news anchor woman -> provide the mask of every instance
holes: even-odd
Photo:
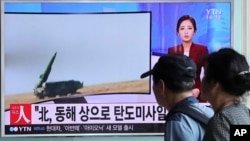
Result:
[[[208,51],[207,46],[206,46],[199,44],[193,42],[193,37],[197,31],[196,22],[194,18],[188,15],[183,15],[183,16],[179,18],[177,23],[176,30],[177,33],[181,39],[182,43],[176,46],[168,48],[168,54],[175,54],[175,53],[179,54],[183,54],[190,57],[195,63],[197,68],[196,75],[195,83],[194,88],[197,88],[200,92],[201,88],[201,78],[200,78],[202,67],[204,67],[205,63],[204,61],[205,59],[208,55]],[[205,101],[201,99],[199,95],[195,96],[198,98],[200,102],[205,102]]]

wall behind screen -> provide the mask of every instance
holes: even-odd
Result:
[[[249,0],[236,0],[234,1],[233,10],[233,28],[234,30],[233,35],[234,33],[233,40],[233,48],[234,48],[238,51],[246,55],[247,55],[248,61],[250,61],[249,46],[248,48],[245,46],[250,44],[246,41],[247,37],[244,37],[248,34],[245,32],[247,28],[249,32],[249,27],[250,23],[249,20],[245,20],[250,18],[249,10],[247,13],[246,10],[250,8],[250,2],[246,2]],[[106,137],[44,137],[34,138],[36,137],[28,138],[0,138],[0,141],[14,141],[12,140],[19,141],[34,141],[32,140],[41,141],[45,141],[43,140],[50,141],[83,141],[81,140],[88,141],[118,141],[116,140],[123,141],[163,141],[163,136],[145,136],[127,137],[120,137],[108,136]],[[248,28],[246,27],[248,24]],[[38,8],[39,10],[39,5]]]

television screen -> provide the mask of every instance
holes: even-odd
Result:
[[[185,14],[195,18],[197,29],[193,37],[193,43],[206,46],[208,54],[221,48],[231,46],[231,2],[227,1],[213,2],[194,1],[176,2],[171,1],[149,2],[125,2],[120,1],[112,2],[91,1],[72,2],[50,2],[46,1],[34,2],[17,2],[2,0],[1,39],[1,94],[2,136],[62,136],[105,135],[164,135],[164,118],[167,113],[166,109],[158,105],[151,87],[152,85],[151,78],[140,79],[140,75],[154,66],[159,57],[169,53],[169,48],[181,45],[181,39],[176,30],[178,19]],[[200,77],[204,76],[201,69]]]

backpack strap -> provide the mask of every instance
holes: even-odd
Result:
[[[190,105],[186,105],[181,107],[174,110],[176,114],[178,111],[178,113],[182,113],[187,115],[197,121],[203,125],[207,125],[208,122],[210,118],[206,113],[199,108],[193,105],[189,104]]]

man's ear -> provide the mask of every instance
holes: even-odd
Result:
[[[199,96],[200,92],[201,91],[197,88],[195,88],[192,90],[193,96],[197,98]],[[195,85],[195,79],[193,82],[193,85]]]
[[[197,88],[195,88],[192,90],[193,96],[197,98],[199,96],[200,92],[201,91]]]

